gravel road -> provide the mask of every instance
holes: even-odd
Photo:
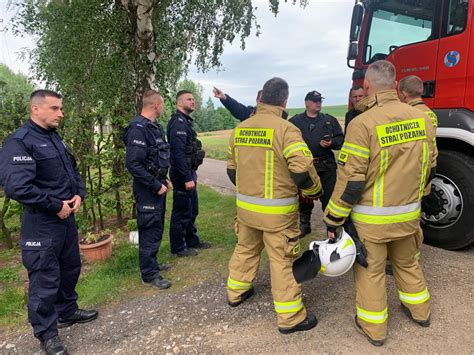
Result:
[[[262,264],[255,284],[256,294],[249,301],[234,309],[227,306],[225,294],[225,275],[216,272],[214,281],[199,282],[199,274],[195,284],[185,289],[160,291],[150,296],[134,298],[124,302],[101,308],[99,318],[89,325],[77,325],[60,331],[71,353],[83,354],[98,353],[116,354],[121,353],[207,353],[218,354],[241,353],[295,354],[312,353],[411,353],[472,354],[474,347],[474,303],[473,290],[474,248],[456,252],[447,251],[424,245],[422,249],[421,261],[433,300],[432,323],[431,328],[423,328],[409,321],[401,311],[392,276],[388,276],[389,314],[389,337],[384,347],[376,348],[371,345],[353,327],[354,303],[354,288],[352,272],[337,278],[327,278],[320,275],[315,279],[303,285],[304,298],[307,308],[315,313],[319,320],[318,326],[311,331],[289,335],[280,335],[276,329],[276,320],[270,292],[269,270],[267,262]],[[39,350],[38,344],[26,328],[16,334],[0,334],[0,353],[33,353]],[[200,181],[228,194],[233,190],[226,180],[224,163],[207,159],[199,171]],[[318,212],[313,221],[313,232],[308,238],[316,238],[325,231]]]

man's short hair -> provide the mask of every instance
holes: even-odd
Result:
[[[359,85],[356,85],[352,87],[349,92],[349,96],[351,96],[353,91],[361,90],[362,89],[363,91],[363,87]]]
[[[180,90],[176,95],[176,101],[178,101],[178,100],[182,95],[189,94],[194,94],[191,91],[187,90]]]
[[[40,89],[32,92],[30,96],[30,103],[35,99],[43,99],[47,97],[54,97],[58,99],[62,99],[64,97],[58,93],[54,91],[45,89]]]
[[[289,88],[288,83],[284,80],[278,77],[274,77],[266,82],[263,87],[262,91],[261,100],[262,103],[277,106],[282,106],[288,98],[289,94]]]
[[[161,96],[159,92],[155,90],[149,89],[151,90],[147,90],[143,95],[142,100],[142,104],[144,107],[147,106],[154,104],[157,96],[161,98]]]
[[[407,93],[410,97],[417,98],[422,96],[423,92],[423,82],[419,77],[414,75],[410,75],[405,77],[400,80],[398,85],[398,89]]]
[[[256,100],[258,100],[256,101],[261,100],[262,90],[259,90],[257,93],[257,94]]]
[[[391,63],[385,60],[379,60],[369,65],[366,73],[366,77],[376,88],[381,89],[395,89],[396,71],[395,66]]]

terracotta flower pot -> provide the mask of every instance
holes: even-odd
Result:
[[[84,258],[88,262],[92,262],[100,260],[105,260],[109,258],[112,254],[112,240],[113,236],[109,235],[107,239],[104,240],[97,243],[89,244],[79,244],[80,250]]]

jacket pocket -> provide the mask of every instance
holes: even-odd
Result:
[[[285,248],[284,246],[285,256],[286,256],[292,259],[294,259],[298,257],[300,252],[300,242],[298,237],[296,236],[290,236],[284,235],[285,241]]]
[[[22,262],[25,267],[29,272],[36,271],[43,269],[43,262],[47,253],[51,246],[51,239],[44,240],[30,239],[21,239],[20,245],[22,252]]]

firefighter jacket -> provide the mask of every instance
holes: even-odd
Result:
[[[416,108],[422,111],[429,116],[434,127],[437,128],[438,126],[438,122],[436,114],[423,102],[421,98],[410,100],[407,104]]]
[[[282,230],[289,227],[297,219],[298,205],[298,189],[302,191],[303,195],[317,197],[322,193],[320,181],[313,164],[313,157],[302,137],[299,129],[291,123],[286,120],[286,113],[283,108],[265,104],[258,104],[255,115],[240,123],[232,132],[229,143],[227,168],[229,176],[236,186],[237,217],[239,222],[257,229],[271,232]]]
[[[365,111],[353,120],[338,158],[338,179],[333,193],[324,214],[324,221],[329,227],[341,226],[349,215],[360,233],[373,242],[387,242],[411,235],[418,231],[420,220],[420,203],[426,184],[430,179],[431,167],[436,165],[437,151],[433,141],[435,133],[430,117],[419,110],[400,102],[394,90],[385,90],[359,102],[358,107]]]

